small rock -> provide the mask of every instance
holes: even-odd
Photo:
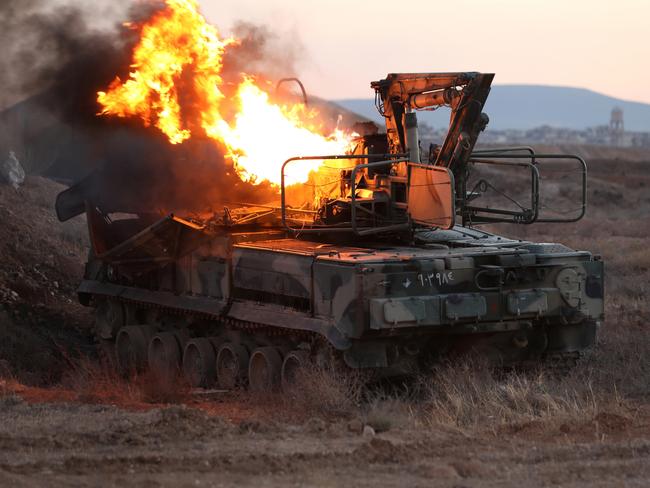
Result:
[[[348,431],[358,434],[362,434],[364,426],[361,420],[359,419],[351,419],[353,420],[349,421],[347,425]]]
[[[10,184],[17,190],[22,183],[23,185],[25,178],[25,172],[22,166],[16,157],[15,152],[10,151],[7,158],[3,161],[0,161],[0,181]]]
[[[53,284],[54,288],[58,289],[59,287],[59,283],[56,281],[54,281]]]
[[[374,429],[369,425],[365,425],[363,428],[363,430],[362,435],[365,437],[374,437],[376,434]]]

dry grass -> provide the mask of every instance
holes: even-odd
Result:
[[[650,391],[650,335],[646,329],[635,328],[621,322],[621,325],[611,324],[602,330],[599,345],[573,369],[561,374],[543,367],[533,372],[511,372],[506,374],[490,369],[479,363],[468,361],[441,365],[425,378],[420,378],[419,387],[421,394],[421,419],[430,425],[445,425],[463,428],[492,430],[504,425],[536,421],[541,421],[549,425],[575,420],[593,419],[604,412],[625,416],[639,404],[647,402]]]
[[[595,419],[604,413],[626,416],[640,403],[646,402],[650,393],[650,336],[646,322],[640,320],[648,310],[647,303],[618,289],[608,301],[608,321],[600,331],[599,344],[571,369],[559,370],[542,366],[534,371],[504,371],[491,368],[479,358],[465,359],[443,364],[410,382],[400,385],[394,383],[368,386],[368,377],[356,372],[344,372],[332,369],[306,369],[298,375],[295,387],[290,391],[273,399],[277,416],[283,419],[327,418],[355,418],[379,432],[416,425],[425,425],[431,428],[445,427],[496,432],[502,427],[537,421],[550,427],[573,422]]]
[[[301,381],[291,401],[314,414],[344,412],[349,416],[356,416],[379,431],[396,428],[411,422],[433,427],[442,425],[465,429],[494,431],[503,426],[538,421],[548,426],[597,418],[604,413],[627,416],[639,405],[646,403],[650,397],[650,304],[647,299],[649,271],[647,262],[650,254],[636,238],[609,236],[589,242],[581,237],[570,237],[568,245],[578,248],[590,248],[602,253],[607,264],[606,285],[606,320],[599,332],[599,344],[572,369],[561,374],[543,367],[535,371],[506,373],[489,368],[478,360],[468,360],[440,365],[430,373],[419,377],[414,385],[402,391],[364,388],[362,378],[358,376],[351,381],[329,371],[310,371]],[[549,241],[560,240],[547,235]]]
[[[255,398],[247,393],[241,393],[247,401],[259,406],[261,414],[282,421],[356,419],[363,425],[371,425],[376,432],[422,425],[432,428],[449,427],[473,431],[499,432],[505,426],[537,422],[547,427],[599,418],[603,413],[628,416],[635,404],[647,402],[650,389],[650,331],[650,307],[647,300],[650,259],[644,239],[610,234],[599,238],[588,237],[589,233],[558,236],[561,226],[553,226],[540,233],[524,229],[528,238],[543,241],[561,241],[574,248],[590,249],[602,254],[606,263],[606,321],[599,335],[599,344],[576,368],[561,376],[543,368],[532,372],[502,372],[493,370],[475,359],[441,365],[403,389],[375,387],[367,388],[368,377],[361,373],[330,369],[308,368],[298,374],[295,387],[289,392]],[[65,382],[77,392],[80,400],[99,403],[178,403],[187,401],[189,388],[179,383],[162,384],[150,375],[140,375],[128,381],[88,361],[79,361]]]
[[[533,371],[504,371],[492,369],[478,359],[459,360],[440,365],[428,374],[419,376],[411,388],[399,393],[378,393],[362,406],[365,422],[379,431],[406,425],[410,422],[436,428],[442,426],[474,431],[497,431],[504,426],[538,421],[550,427],[569,422],[596,418],[604,412],[625,417],[640,403],[647,401],[650,390],[650,336],[632,332],[621,334],[615,331],[606,333],[599,347],[572,369],[563,372],[543,367]]]
[[[72,367],[63,379],[62,386],[75,392],[79,401],[90,403],[106,403],[122,405],[155,404],[175,404],[187,402],[190,394],[190,386],[179,376],[172,378],[161,378],[150,372],[135,374],[128,378],[121,376],[112,367],[84,357],[72,362]]]
[[[296,374],[295,383],[289,390],[283,393],[285,408],[289,408],[302,413],[307,416],[322,416],[326,417],[349,416],[353,414],[362,402],[365,388],[366,379],[364,375],[357,371],[350,371],[337,368],[321,368],[314,366],[304,368]]]
[[[286,394],[256,399],[242,392],[243,399],[270,411],[277,419],[344,418],[358,419],[378,431],[399,428],[411,422],[436,427],[441,425],[464,429],[495,430],[500,426],[535,421],[545,424],[594,418],[604,412],[625,414],[636,404],[647,403],[650,396],[650,318],[650,252],[648,246],[650,223],[645,216],[650,205],[647,189],[650,184],[646,166],[636,168],[638,175],[631,175],[624,181],[620,171],[612,172],[610,162],[591,167],[588,216],[576,225],[496,226],[488,229],[504,235],[544,242],[561,242],[575,249],[587,249],[602,255],[606,266],[606,318],[596,349],[573,370],[564,376],[555,375],[548,371],[502,373],[493,371],[479,362],[468,361],[445,364],[418,378],[415,386],[398,391],[394,388],[366,388],[367,377],[357,372],[344,372],[334,369],[309,369],[298,375],[296,387]],[[87,359],[71,361],[72,367],[63,381],[63,386],[74,390],[78,400],[94,403],[109,403],[137,405],[145,403],[181,403],[189,400],[189,388],[180,381],[162,382],[147,374],[137,376],[129,381]],[[21,342],[29,343],[32,351],[41,349],[28,338]],[[14,389],[0,389],[0,395],[11,395]],[[75,250],[76,240],[62,238]],[[30,361],[35,362],[38,358],[32,354]],[[19,349],[12,347],[13,357]]]
[[[419,419],[418,410],[418,405],[403,394],[394,393],[390,395],[375,392],[363,405],[361,417],[363,423],[372,427],[376,433],[380,433],[394,429],[405,428],[414,424]]]
[[[591,174],[588,199],[590,204],[586,218],[576,224],[546,224],[530,226],[496,226],[488,229],[511,237],[548,242],[560,242],[574,249],[586,249],[602,256],[605,263],[605,322],[599,333],[599,343],[592,353],[567,376],[559,378],[541,372],[536,376],[516,374],[500,379],[485,371],[465,365],[457,372],[458,366],[446,366],[437,371],[437,385],[432,386],[431,411],[435,418],[460,425],[472,425],[484,421],[486,415],[493,421],[515,421],[526,418],[549,419],[567,417],[584,418],[604,410],[624,412],[630,404],[647,402],[650,392],[650,305],[648,298],[650,278],[650,253],[648,246],[650,223],[645,216],[650,200],[647,195],[648,165],[619,167],[612,173],[612,162],[597,162],[590,166]]]
[[[598,345],[572,370],[562,377],[542,368],[534,373],[513,372],[504,376],[476,363],[469,362],[443,365],[437,368],[430,377],[420,381],[423,392],[424,420],[433,425],[450,425],[466,428],[492,428],[496,426],[537,420],[547,423],[594,418],[604,411],[625,415],[635,404],[647,402],[650,392],[650,304],[647,298],[650,279],[650,253],[647,246],[650,225],[644,220],[622,220],[624,209],[606,212],[596,211],[598,218],[590,217],[575,225],[510,226],[490,229],[509,236],[545,242],[561,242],[575,249],[587,249],[602,255],[605,262],[606,320],[599,332]]]
[[[489,369],[467,362],[440,366],[434,372],[433,376],[423,379],[420,387],[423,393],[422,413],[424,421],[431,425],[447,425],[465,428],[478,428],[491,427],[534,420],[553,420],[595,415],[602,402],[611,400],[596,392],[591,381],[582,379],[576,374],[560,379],[543,371],[536,373],[511,373],[502,377]]]

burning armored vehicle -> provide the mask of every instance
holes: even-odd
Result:
[[[415,372],[443,355],[475,351],[500,364],[517,364],[575,357],[594,344],[603,315],[604,269],[600,257],[557,244],[521,241],[477,229],[475,225],[505,222],[527,225],[543,222],[573,222],[585,215],[586,165],[582,159],[568,155],[540,155],[529,148],[475,149],[475,142],[489,120],[483,110],[494,75],[464,71],[460,73],[391,74],[373,84],[377,107],[387,123],[385,134],[366,124],[342,143],[321,138],[304,154],[281,158],[273,167],[254,165],[285,143],[282,139],[242,148],[241,132],[258,124],[274,124],[258,113],[249,121],[237,116],[238,131],[210,113],[201,117],[204,131],[232,152],[238,174],[255,172],[273,183],[280,200],[268,204],[215,201],[214,210],[200,215],[126,209],[95,197],[83,181],[58,195],[56,209],[61,221],[86,212],[92,248],[78,293],[82,304],[96,308],[95,337],[124,372],[149,367],[164,375],[181,370],[194,386],[230,388],[247,385],[254,390],[266,390],[292,381],[298,368],[310,363],[343,362],[350,368],[371,369],[382,376]],[[190,132],[180,129],[178,106],[171,104],[153,118],[145,99],[128,91],[153,87],[134,77],[98,97],[106,113],[121,116],[140,115],[167,135],[172,143],[182,142]],[[567,171],[580,178],[573,211],[549,217],[543,204],[543,171]],[[444,141],[423,151],[415,112],[444,106],[450,109],[450,125]],[[242,106],[260,94],[253,81],[245,79],[238,94]],[[515,173],[523,177],[512,181],[508,195],[493,182]],[[224,98],[205,90],[206,83],[195,84],[213,103]],[[494,196],[505,198],[510,205],[495,205]],[[315,135],[302,129],[293,139]],[[168,89],[156,102],[170,102]],[[143,29],[143,36],[161,35]],[[201,62],[200,51],[190,62]],[[557,198],[565,194],[554,187]]]
[[[156,206],[143,198],[156,170],[133,185],[125,175],[110,188],[96,191],[102,174],[90,176],[57,196],[56,208],[60,221],[86,213],[92,248],[79,290],[80,303],[95,308],[97,340],[124,373],[149,367],[162,376],[182,371],[193,386],[247,387],[265,391],[293,380],[298,369],[308,364],[340,363],[386,376],[414,372],[444,355],[474,351],[502,365],[576,357],[594,343],[603,314],[603,263],[588,251],[574,251],[562,245],[509,239],[478,229],[476,225],[503,222],[526,225],[544,222],[573,222],[585,215],[586,166],[582,158],[566,155],[539,155],[529,148],[475,149],[475,142],[489,120],[483,110],[494,75],[476,72],[393,74],[371,84],[379,112],[385,118],[386,132],[380,134],[375,124],[360,124],[355,132],[336,130],[326,138],[304,103],[283,105],[272,98],[266,78],[240,74],[239,63],[229,64],[244,44],[220,37],[216,29],[205,22],[193,0],[165,0],[166,7],[142,25],[128,79],[117,78],[97,99],[105,116],[139,118],[166,136],[166,148],[183,146],[197,131],[231,163],[216,182],[194,177],[191,184],[213,186],[209,205],[189,212],[186,206],[169,204],[174,186],[158,191]],[[415,112],[443,107],[450,111],[449,129],[443,141],[423,149]],[[242,201],[223,181],[243,183],[256,190]],[[130,201],[114,197],[131,183]],[[564,190],[570,175],[577,176],[575,192]],[[274,198],[260,202],[262,181]],[[206,196],[197,186],[189,202]],[[143,159],[156,159],[157,151],[150,151]]]

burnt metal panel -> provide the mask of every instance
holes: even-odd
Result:
[[[336,349],[344,350],[350,347],[350,342],[331,322],[316,318],[311,317],[304,313],[289,311],[285,308],[280,306],[269,304],[253,304],[249,302],[240,302],[238,301],[232,304],[228,313],[228,317],[248,322],[259,323],[289,329],[303,330],[315,332],[327,338]]]
[[[233,253],[233,284],[234,288],[257,291],[270,294],[307,298],[311,298],[311,268],[313,260],[312,255],[298,255],[247,248],[241,248],[237,246]]]
[[[227,272],[227,264],[225,260],[215,259],[205,259],[197,262],[197,272],[200,284],[200,291],[198,291],[201,295],[219,298],[224,297],[224,290],[222,290],[222,282],[223,278]]]
[[[148,290],[145,289],[88,280],[83,280],[78,289],[78,293],[86,293],[96,295],[112,296],[118,298],[154,305],[165,308],[190,311],[202,313],[214,316],[219,316],[225,308],[228,303],[224,300],[219,300],[212,298],[181,295],[181,296],[171,292]]]
[[[175,260],[197,248],[211,236],[205,232],[203,227],[175,216],[172,214],[158,221],[97,257],[101,260],[115,264],[128,265],[136,265],[156,263],[165,263]]]
[[[335,255],[342,252],[362,252],[367,251],[367,248],[359,248],[352,246],[345,246],[326,243],[303,240],[292,238],[288,239],[270,239],[248,242],[241,242],[237,244],[236,249],[246,249],[246,248],[263,250],[286,253],[316,256],[323,255]]]

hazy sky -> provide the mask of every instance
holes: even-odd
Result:
[[[387,72],[472,70],[496,73],[495,84],[548,84],[588,88],[611,96],[650,103],[650,0],[412,0],[408,1],[310,0],[201,0],[203,11],[210,21],[227,33],[235,20],[245,20],[266,25],[287,39],[297,39],[302,46],[302,58],[297,71],[310,92],[327,98],[372,97],[368,82],[384,77]]]

